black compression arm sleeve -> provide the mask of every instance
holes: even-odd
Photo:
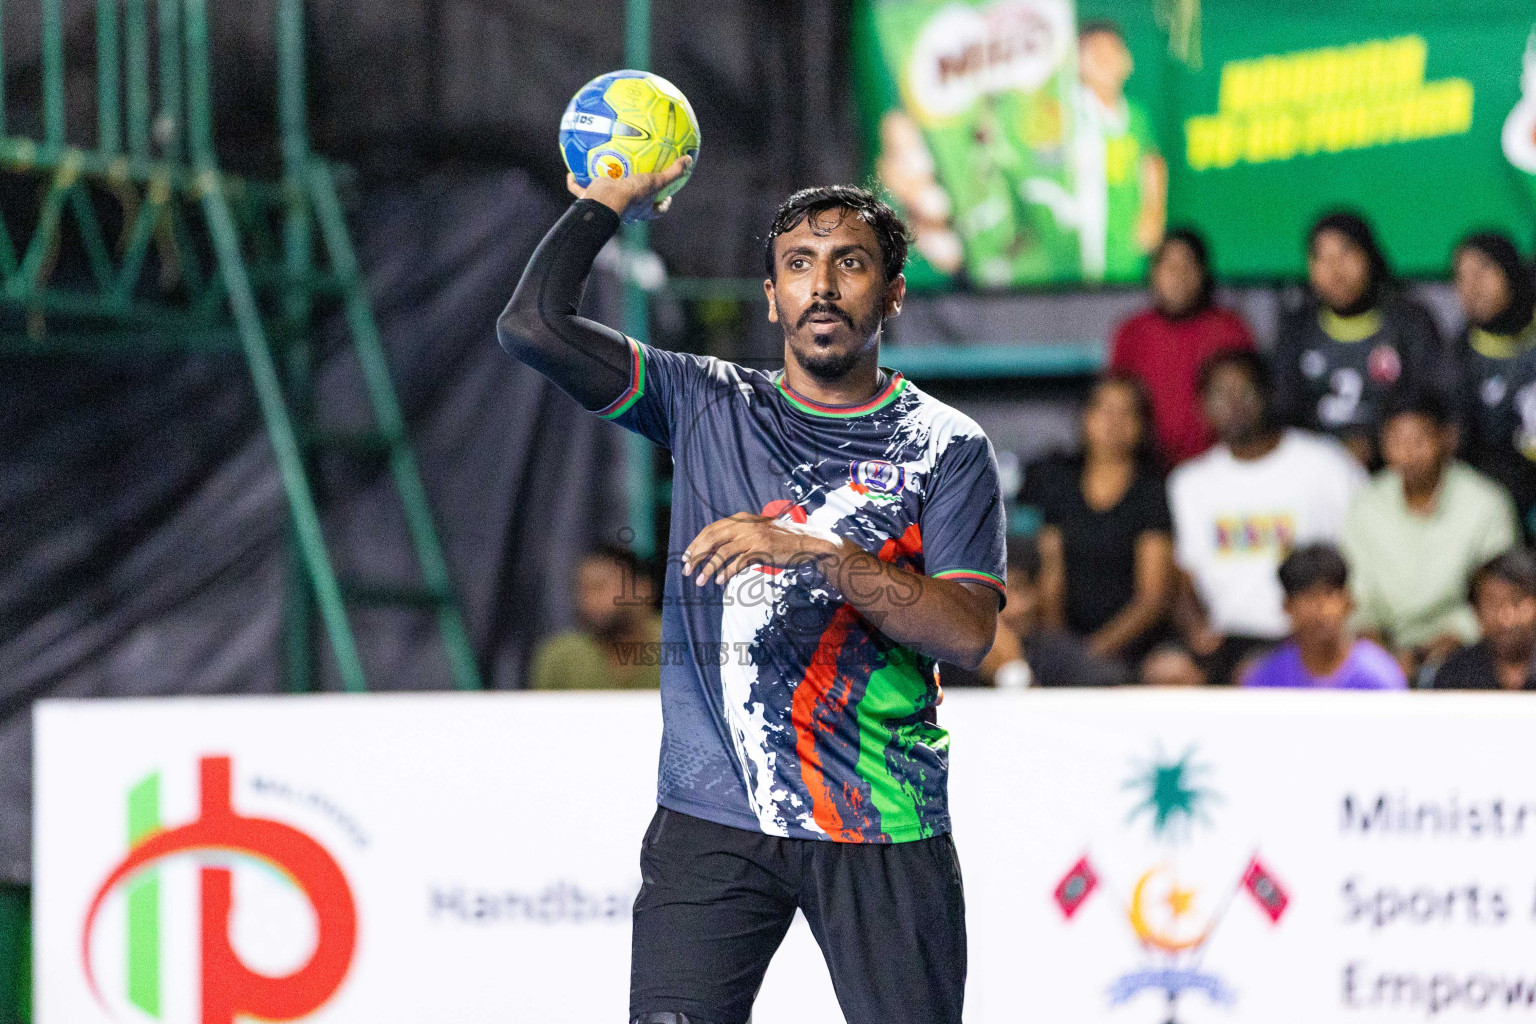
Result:
[[[627,339],[617,331],[576,315],[585,283],[596,255],[617,230],[621,219],[611,209],[593,200],[583,199],[576,201],[538,245],[510,301],[497,323],[498,340],[509,353],[540,372],[589,410],[603,409],[625,392],[630,380],[631,356]]]

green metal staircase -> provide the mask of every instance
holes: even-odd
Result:
[[[216,155],[211,111],[209,37],[205,0],[157,0],[152,23],[150,0],[96,0],[96,115],[93,149],[66,143],[64,0],[40,0],[42,139],[17,138],[5,127],[4,67],[0,65],[0,171],[34,187],[39,202],[27,216],[0,218],[0,305],[13,310],[0,337],[0,352],[118,353],[145,346],[243,352],[276,457],[291,513],[292,567],[285,639],[288,689],[304,692],[316,686],[314,620],[322,622],[342,685],[349,692],[368,689],[349,614],[351,607],[410,607],[435,616],[454,684],[467,690],[480,687],[479,674],[422,485],[329,164],[311,151],[305,121],[303,0],[278,0],[277,83],[283,170],[279,181],[254,181],[221,172]],[[319,456],[329,450],[383,460],[399,497],[421,579],[408,583],[339,579],[326,546],[315,495]],[[316,325],[328,306],[344,316],[374,422],[362,430],[320,429],[316,424]],[[86,280],[60,280],[60,252],[83,253]]]

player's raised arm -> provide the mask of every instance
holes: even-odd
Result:
[[[598,179],[584,190],[569,186],[578,199],[539,244],[497,326],[499,342],[509,353],[545,375],[585,407],[594,410],[608,406],[629,384],[631,362],[628,345],[621,333],[576,314],[587,277],[598,252],[617,230],[623,214],[656,216],[665,211],[671,199],[657,204],[653,197],[687,171],[690,159],[684,156],[662,172],[635,175],[615,181]]]

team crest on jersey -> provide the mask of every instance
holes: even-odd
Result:
[[[1390,344],[1379,344],[1369,353],[1367,365],[1372,380],[1383,385],[1390,385],[1396,383],[1402,372],[1401,359],[1396,350]]]
[[[879,460],[868,460],[850,463],[850,483],[865,488],[872,496],[883,497],[890,497],[895,495],[906,487],[906,470],[890,462]]]

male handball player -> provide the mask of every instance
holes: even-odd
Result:
[[[594,259],[631,207],[650,217],[666,211],[654,196],[686,169],[685,157],[662,172],[569,187],[578,198],[538,247],[497,327],[501,344],[589,409],[671,450],[674,461],[670,546],[664,590],[662,696],[664,727],[656,814],[641,844],[642,888],[633,909],[631,1024],[744,1024],[767,967],[799,908],[823,951],[841,1008],[850,1024],[959,1024],[967,964],[962,882],[946,804],[948,735],[936,725],[936,659],[976,667],[992,644],[1005,571],[1003,504],[991,444],[974,422],[878,365],[882,323],[899,313],[905,292],[906,229],[892,210],[867,190],[839,185],[796,192],[780,209],[765,243],[767,309],[784,334],[784,371],[773,373],[643,345],[576,313]]]

